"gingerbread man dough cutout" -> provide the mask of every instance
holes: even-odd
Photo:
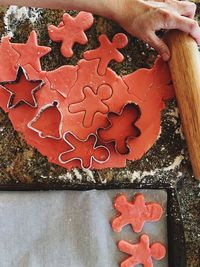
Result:
[[[88,51],[84,53],[84,58],[87,60],[100,59],[98,70],[99,75],[105,75],[106,71],[108,65],[111,60],[114,60],[118,62],[122,62],[124,60],[124,56],[117,50],[124,48],[128,43],[128,39],[126,35],[122,33],[117,33],[113,38],[112,43],[105,34],[100,35],[99,40],[100,43],[100,47],[94,50]]]
[[[73,17],[66,13],[64,14],[62,19],[63,21],[56,27],[52,25],[48,28],[49,35],[52,40],[56,42],[62,42],[61,49],[61,53],[66,57],[71,57],[73,54],[73,50],[72,50],[74,43],[85,44],[88,42],[87,35],[83,32],[88,29],[92,26],[93,22],[93,17],[91,13],[81,11],[76,17]]]
[[[164,258],[166,254],[166,251],[165,246],[158,242],[152,243],[150,246],[149,241],[149,237],[145,234],[140,237],[140,239],[139,243],[133,244],[130,243],[123,240],[119,241],[118,246],[119,250],[132,256],[125,260],[121,263],[120,267],[133,267],[137,265],[137,264],[141,264],[145,267],[153,267],[153,263],[152,258],[156,260],[160,260]]]
[[[125,225],[131,224],[132,228],[134,232],[139,233],[142,229],[144,225],[145,222],[152,222],[159,221],[163,213],[163,210],[160,204],[151,202],[147,203],[146,204],[144,198],[143,194],[137,194],[134,198],[132,202],[128,202],[126,195],[122,194],[117,197],[114,202],[114,206],[116,210],[121,214],[115,218],[112,222],[112,227],[113,231],[118,232],[120,232]]]

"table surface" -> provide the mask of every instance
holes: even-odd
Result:
[[[127,162],[127,167],[122,169],[108,169],[100,171],[81,171],[76,169],[69,172],[64,169],[53,164],[49,164],[46,158],[41,155],[34,149],[26,144],[21,135],[15,132],[6,114],[0,109],[0,189],[6,190],[59,188],[59,189],[82,188],[85,186],[96,187],[102,185],[112,187],[117,185],[121,187],[134,184],[141,185],[149,184],[153,186],[159,183],[172,187],[176,186],[178,180],[180,180],[178,190],[177,188],[183,218],[186,240],[187,258],[188,266],[195,267],[200,267],[200,217],[199,213],[200,205],[200,183],[193,178],[190,163],[188,159],[188,153],[180,126],[180,122],[175,100],[167,102],[167,108],[162,113],[161,134],[157,142],[149,152],[144,156],[142,160],[134,162]],[[97,37],[102,33],[107,33],[111,38],[115,32],[124,31],[116,24],[103,18],[95,16],[95,22],[92,28],[86,32],[90,42],[85,46],[75,45],[75,52],[72,59],[67,60],[61,56],[58,44],[49,42],[49,38],[47,32],[47,25],[52,24],[58,25],[64,11],[60,11],[39,9],[32,9],[11,7],[8,9],[4,8],[0,8],[0,34],[4,35],[8,34],[13,36],[13,42],[25,42],[30,31],[35,29],[39,35],[39,43],[42,45],[51,45],[52,49],[52,53],[44,57],[42,60],[42,67],[46,70],[54,69],[64,64],[74,64],[81,58],[84,51],[98,46],[98,42]],[[155,51],[151,49],[141,42],[130,36],[129,37],[129,45],[123,51],[125,58],[124,62],[119,64],[112,63],[111,66],[118,74],[124,75],[142,67],[151,67],[156,57]],[[197,10],[197,19],[200,19],[200,3]],[[53,52],[54,60],[51,59]]]

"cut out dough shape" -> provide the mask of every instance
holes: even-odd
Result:
[[[116,151],[121,154],[128,154],[130,150],[129,145],[129,143],[128,145],[130,139],[138,137],[140,133],[139,129],[135,126],[135,123],[139,116],[139,112],[138,107],[134,104],[127,104],[122,110],[119,114],[113,113],[108,113],[108,116],[107,114],[109,126],[103,129],[99,129],[98,131],[98,135],[103,143],[114,143]],[[123,132],[121,127],[118,126],[121,125],[123,128]]]
[[[8,115],[15,130],[22,133],[27,143],[35,148],[43,155],[48,157],[49,162],[55,163],[68,169],[75,168],[80,168],[88,166],[92,169],[98,169],[124,167],[126,166],[126,160],[133,160],[140,159],[151,147],[157,140],[160,130],[160,122],[161,118],[160,114],[164,107],[164,100],[168,100],[174,96],[173,87],[170,83],[171,79],[167,65],[161,58],[157,59],[152,69],[142,69],[122,77],[118,75],[110,68],[106,67],[106,71],[104,75],[100,75],[98,70],[101,57],[88,60],[81,59],[76,66],[62,66],[56,70],[48,71],[41,70],[40,63],[40,57],[50,51],[50,48],[38,46],[35,32],[32,32],[26,44],[15,44],[10,42],[8,37],[2,38],[2,42],[0,45],[0,82],[15,81],[20,62],[30,80],[39,81],[43,80],[44,84],[41,89],[35,92],[35,98],[37,103],[37,107],[33,107],[23,104],[11,109],[7,106],[10,94],[6,89],[0,88],[0,106]],[[98,138],[98,145],[105,147],[104,152],[109,152],[109,157],[105,161],[91,160],[91,164],[82,164],[82,162],[88,163],[88,155],[82,155],[82,161],[80,159],[80,155],[73,152],[74,158],[79,158],[69,161],[63,161],[59,160],[59,155],[72,149],[71,145],[65,141],[63,137],[66,132],[70,132],[79,140],[86,141],[89,135],[96,135],[97,129],[108,127],[107,113],[114,113],[119,114],[125,106],[130,103],[136,103],[140,111],[140,116],[135,123],[141,134],[135,138],[129,138],[128,142],[129,154],[122,154],[118,153],[112,143],[104,143]],[[62,119],[60,130],[61,139],[55,139],[59,130],[58,122],[56,125],[57,129],[52,131],[52,125],[55,118],[52,117],[52,124],[43,131],[38,119],[39,130],[42,130],[44,136],[40,136],[38,132],[28,127],[28,123],[33,120],[44,106],[54,103],[55,102],[59,103],[59,108]],[[85,99],[84,88],[91,88],[90,101],[88,101],[86,111],[92,111],[89,117],[85,122],[86,128],[84,125],[84,112],[70,113],[69,106],[74,108],[73,104],[77,104],[81,102]],[[108,98],[99,102],[94,100],[98,93],[98,88],[105,85],[110,86],[113,94]],[[69,35],[61,36],[66,40],[72,41],[72,33],[77,32],[72,28]],[[110,47],[110,44],[101,51],[104,58]],[[91,23],[91,14],[89,14],[83,24]],[[58,27],[62,28],[65,26],[62,22]],[[25,52],[20,54],[17,48]],[[79,20],[77,27],[81,25]],[[116,139],[121,138],[116,135]]]
[[[21,104],[26,104],[32,107],[36,108],[37,106],[37,102],[35,96],[36,91],[40,89],[44,84],[44,82],[40,80],[30,80],[27,74],[23,68],[19,67],[18,71],[17,72],[16,78],[14,81],[4,82],[0,82],[0,88],[7,91],[10,95],[8,99],[7,106],[7,107],[11,109],[16,107]]]
[[[137,233],[141,232],[145,222],[154,222],[159,221],[163,213],[163,210],[160,204],[156,203],[145,203],[144,196],[141,194],[137,194],[134,198],[132,202],[129,202],[124,194],[117,196],[114,202],[114,206],[115,208],[119,213],[119,214],[112,222],[112,227],[113,231],[117,232],[121,231],[123,227],[130,224],[132,227],[133,231]]]
[[[113,38],[112,42],[109,41],[108,37],[104,34],[100,35],[99,39],[100,45],[100,47],[94,50],[88,51],[84,53],[84,58],[87,60],[100,59],[99,65],[98,68],[98,73],[101,75],[105,75],[106,70],[108,65],[110,61],[114,60],[118,62],[122,62],[124,60],[124,56],[117,50],[123,48],[128,44],[128,40],[126,35],[122,33],[117,33]]]
[[[128,259],[124,260],[120,265],[120,267],[134,267],[138,265],[139,264],[141,264],[145,267],[153,267],[153,261],[152,259],[156,260],[160,260],[164,258],[166,254],[166,250],[165,246],[158,242],[155,242],[150,245],[149,242],[149,238],[147,235],[143,234],[140,238],[140,239],[139,243],[132,244],[123,240],[119,241],[118,246],[118,247],[120,251],[128,254],[131,255]]]
[[[17,64],[23,67],[27,65],[27,64],[31,64],[34,69],[40,71],[41,69],[40,58],[47,54],[51,51],[51,48],[49,47],[43,46],[39,46],[37,40],[37,36],[35,31],[32,31],[26,43],[27,44],[16,44],[12,43],[12,46],[15,50],[20,56]]]
[[[59,93],[65,98],[66,98],[70,90],[75,83],[77,79],[77,74],[78,66],[64,66],[52,71],[46,72],[46,76],[50,83],[50,87],[52,90],[56,90]]]
[[[10,42],[10,38],[8,36],[2,38],[0,48],[0,61],[4,64],[0,64],[0,82],[7,81],[13,81],[16,77],[16,75],[17,63],[20,56],[12,47]]]
[[[92,89],[93,88],[87,87],[83,88],[84,99],[80,102],[72,104],[69,105],[69,111],[72,113],[77,113],[82,112],[84,113],[83,124],[84,127],[90,127],[92,124],[96,113],[101,113],[105,114],[109,112],[109,108],[105,103],[104,101],[109,99],[112,95],[112,89],[109,85],[105,84],[103,84],[98,87],[96,95]]]
[[[91,13],[84,12],[80,12],[77,16],[73,18],[68,14],[67,13],[63,15],[62,21],[59,25],[58,27],[53,26],[53,25],[49,26],[48,30],[50,38],[54,41],[57,42],[62,42],[61,48],[61,52],[63,56],[67,57],[71,57],[73,54],[73,50],[72,50],[74,43],[78,43],[83,45],[87,43],[88,41],[87,37],[84,31],[88,29],[92,26],[93,22],[93,17]]]
[[[81,140],[79,139],[71,133],[67,132],[64,136],[64,140],[71,146],[71,149],[67,151],[62,153],[59,157],[59,160],[63,163],[69,162],[75,160],[79,160],[81,163],[82,168],[86,169],[90,169],[92,165],[92,160],[96,161],[100,163],[103,163],[109,159],[110,153],[108,149],[104,146],[98,146],[97,143],[97,138],[96,136],[92,134],[85,140]]]

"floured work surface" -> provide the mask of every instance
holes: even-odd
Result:
[[[0,100],[0,106],[7,114],[15,130],[22,135],[27,144],[36,149],[42,155],[47,157],[48,161],[70,170],[75,168],[91,170],[97,170],[109,168],[119,168],[126,167],[127,160],[140,160],[144,155],[154,144],[159,137],[161,118],[161,112],[165,107],[165,101],[170,100],[174,97],[174,90],[168,66],[159,56],[151,69],[142,68],[125,75],[117,75],[108,65],[112,62],[124,62],[124,55],[119,51],[128,45],[128,37],[123,33],[116,33],[111,40],[105,33],[98,36],[99,44],[98,48],[84,52],[83,57],[76,65],[64,64],[60,67],[50,71],[43,70],[40,60],[51,51],[51,47],[39,45],[38,34],[33,30],[28,37],[26,43],[13,43],[8,35],[1,38],[0,49]],[[71,16],[67,13],[64,14],[58,28],[53,25],[48,27],[48,34],[52,41],[58,42],[62,40],[61,53],[66,58],[73,57],[73,43],[87,44],[88,40],[86,35],[82,28],[87,29],[92,26],[94,19],[91,13],[81,11],[75,16]],[[123,125],[123,132],[118,126]]]
[[[3,241],[0,245],[1,267],[22,266],[36,267],[34,266],[62,267],[66,266],[71,267],[111,267],[109,266],[118,267],[120,262],[127,258],[127,254],[121,253],[117,248],[117,241],[124,240],[134,243],[138,243],[138,239],[141,234],[147,234],[150,238],[150,243],[155,242],[163,243],[167,249],[167,216],[166,212],[167,204],[167,193],[163,190],[113,190],[99,191],[93,190],[81,192],[77,191],[47,192],[2,192],[0,196],[0,234]],[[110,223],[116,213],[113,207],[113,201],[117,193],[125,193],[128,197],[130,201],[135,193],[143,193],[146,202],[158,202],[164,210],[162,218],[157,222],[145,224],[141,233],[134,233],[130,226],[126,226],[120,233],[113,232]],[[167,267],[167,256],[162,260],[154,262],[154,267]]]
[[[132,86],[133,80],[137,86],[141,78],[133,71],[143,67],[149,68],[155,60],[154,52],[143,45],[141,54],[139,54],[137,41],[130,37],[129,45],[117,54],[117,60],[122,61],[122,52],[125,58],[122,63],[113,62],[109,65],[118,75],[117,77],[111,70],[107,71],[107,76],[112,76],[116,87],[115,78],[120,84],[121,89],[124,93],[125,99],[120,100],[125,102],[119,103],[119,97],[118,86],[115,91],[106,84],[98,87],[97,94],[106,90],[108,94],[99,107],[101,112],[95,113],[95,117],[89,116],[81,112],[84,101],[93,96],[92,90],[95,83],[100,81],[100,86],[105,77],[109,83],[112,79],[103,76],[105,69],[98,67],[101,76],[90,76],[86,82],[92,86],[85,86],[81,89],[83,101],[79,103],[78,99],[71,100],[76,96],[73,92],[78,90],[78,85],[72,88],[68,98],[72,101],[69,106],[70,120],[75,121],[83,128],[79,133],[79,127],[73,129],[73,122],[68,129],[67,119],[62,127],[66,130],[62,134],[69,129],[74,134],[66,133],[64,142],[58,140],[60,132],[56,131],[52,133],[46,132],[42,127],[51,115],[48,110],[50,104],[57,112],[61,104],[57,99],[57,93],[61,98],[64,93],[68,92],[69,88],[63,88],[56,83],[66,70],[66,78],[71,73],[69,84],[63,84],[71,86],[75,81],[81,84],[85,77],[84,70],[91,72],[90,65],[96,68],[97,60],[93,60],[93,51],[98,51],[98,46],[112,41],[114,46],[119,37],[122,48],[127,42],[126,38],[118,33],[122,30],[115,25],[109,30],[109,23],[105,21],[105,25],[102,29],[99,24],[102,22],[102,18],[97,19],[91,29],[86,32],[89,41],[86,46],[80,45],[73,46],[74,55],[70,60],[62,57],[63,51],[54,41],[49,44],[49,38],[47,34],[47,28],[49,24],[58,25],[62,20],[61,12],[47,11],[49,19],[44,23],[40,24],[40,16],[46,19],[44,10],[32,10],[30,17],[38,15],[32,19],[32,24],[24,35],[16,29],[11,30],[14,17],[18,16],[19,25],[24,29],[24,19],[27,9],[17,9],[11,6],[4,15],[5,30],[4,34],[10,36],[14,35],[10,41],[7,37],[2,39],[1,52],[7,47],[13,56],[13,62],[17,62],[26,70],[22,76],[29,75],[27,83],[32,83],[36,80],[44,80],[45,86],[38,82],[39,88],[33,96],[37,99],[38,105],[42,107],[42,112],[35,116],[35,110],[25,103],[14,107],[18,98],[14,97],[11,101],[7,102],[8,96],[7,88],[9,84],[4,82],[11,79],[14,83],[16,69],[8,72],[1,68],[1,82],[3,82],[1,90],[1,104],[8,113],[15,128],[20,132],[13,135],[10,127],[4,130],[9,132],[9,136],[5,135],[3,128],[9,123],[7,117],[2,117],[2,130],[3,158],[1,168],[2,176],[6,175],[7,183],[17,179],[16,188],[20,184],[30,186],[34,184],[35,188],[40,187],[41,183],[45,183],[45,186],[66,186],[70,183],[76,185],[89,184],[94,182],[99,184],[111,182],[115,179],[120,182],[130,182],[150,176],[155,183],[156,176],[174,169],[181,164],[184,158],[182,148],[183,142],[178,131],[179,123],[177,119],[177,110],[172,106],[172,110],[166,109],[167,119],[176,133],[171,140],[167,141],[169,136],[168,129],[162,129],[157,144],[157,148],[149,151],[142,161],[135,162],[127,160],[140,158],[156,141],[160,126],[160,112],[165,105],[160,99],[167,99],[170,92],[170,85],[166,85],[168,78],[162,86],[158,87],[159,81],[163,68],[158,64],[154,71],[144,70],[141,92],[137,87]],[[126,100],[134,99],[142,105],[142,113],[139,119],[134,117],[133,124],[138,120],[138,124],[133,125],[133,135],[128,133],[128,144],[122,147],[122,143],[115,143],[116,151],[107,163],[108,154],[105,148],[101,164],[92,161],[97,167],[116,167],[128,165],[126,169],[111,170],[107,169],[102,172],[80,171],[76,169],[70,172],[49,163],[46,158],[26,144],[26,140],[44,154],[49,156],[51,161],[68,166],[68,155],[73,153],[66,153],[68,148],[78,142],[77,138],[86,139],[89,133],[93,133],[100,127],[99,135],[106,144],[113,137],[109,127],[113,125],[113,132],[117,124],[113,122],[118,118],[121,111],[126,113]],[[101,128],[101,124],[91,131],[90,123],[97,123],[107,110],[108,104],[107,100],[111,94],[115,94],[114,102],[110,102],[112,114],[108,116],[107,126]],[[165,183],[174,182],[179,175],[165,176]],[[39,76],[34,74],[41,68],[36,55],[39,50],[39,55],[43,70]],[[140,132],[142,125],[143,139],[136,144],[138,129]],[[34,62],[29,61],[33,59],[27,54],[29,45],[33,46],[31,52],[34,57]],[[181,141],[174,151],[174,138]],[[49,27],[49,34],[60,29]],[[149,96],[148,94],[152,85],[156,86]],[[82,167],[90,167],[90,164],[82,162]],[[149,59],[144,60],[145,51],[149,55]],[[153,111],[155,103],[157,105],[155,114],[149,113]],[[74,160],[72,166],[81,166]],[[37,30],[37,34],[31,31],[31,27]],[[159,99],[158,103],[154,101],[154,95]],[[48,81],[51,81],[51,88],[49,89]],[[60,119],[63,113],[55,117]],[[130,153],[129,148],[130,141],[132,145]],[[21,38],[14,38],[18,33]],[[151,132],[154,134],[149,136],[147,132]],[[87,60],[80,61],[84,56]],[[49,47],[53,48],[49,54]],[[80,55],[80,51],[87,51]],[[20,114],[27,114],[23,118]],[[142,118],[144,124],[140,125]],[[45,34],[42,38],[41,31]],[[105,36],[105,31],[110,41]],[[134,113],[134,108],[129,110]],[[11,67],[16,68],[15,63]],[[114,103],[120,106],[114,107]],[[10,59],[7,54],[5,58]],[[134,93],[138,95],[133,98]],[[52,96],[46,93],[51,92]],[[98,120],[93,121],[97,116]],[[78,72],[74,71],[78,67]],[[120,109],[125,104],[124,109]],[[148,124],[152,120],[153,124]]]

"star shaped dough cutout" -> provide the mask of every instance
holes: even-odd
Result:
[[[37,40],[37,35],[35,31],[32,31],[26,43],[24,44],[12,44],[12,47],[19,53],[20,57],[18,62],[18,66],[19,65],[23,67],[28,64],[30,64],[35,70],[40,71],[41,71],[41,67],[40,58],[47,54],[51,51],[51,48],[49,47],[43,46],[39,46]]]

